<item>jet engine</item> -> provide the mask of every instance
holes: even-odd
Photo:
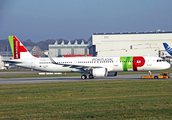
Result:
[[[108,68],[96,68],[92,69],[92,75],[95,77],[106,77],[108,72],[107,69]]]

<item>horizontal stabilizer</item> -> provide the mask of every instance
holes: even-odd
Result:
[[[21,61],[17,61],[9,60],[1,60],[4,62],[15,64],[23,63]]]

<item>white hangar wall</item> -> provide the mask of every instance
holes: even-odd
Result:
[[[134,33],[93,33],[90,39],[89,40],[89,52],[95,56],[121,56],[140,55],[148,55],[159,56],[160,51],[165,50],[163,44],[165,42],[172,46],[172,32],[138,32]]]

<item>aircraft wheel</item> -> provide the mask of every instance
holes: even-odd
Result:
[[[87,79],[87,76],[86,75],[82,75],[81,78],[81,79],[85,80],[83,79]]]
[[[93,75],[90,74],[89,77],[89,79],[94,79]]]

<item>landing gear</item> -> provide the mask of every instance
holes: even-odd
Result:
[[[83,79],[87,79],[87,76],[86,75],[82,75],[81,78],[81,79],[85,80]]]
[[[81,79],[85,80],[83,79],[87,79],[87,76],[86,75],[82,75],[81,78]],[[89,79],[94,79],[93,75],[91,73],[89,76]]]
[[[93,75],[91,73],[89,76],[89,79],[94,79]]]

